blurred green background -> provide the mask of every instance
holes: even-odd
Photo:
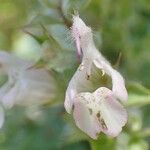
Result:
[[[56,80],[57,87],[56,99],[48,104],[40,107],[40,109],[33,106],[30,108],[16,107],[6,112],[6,120],[3,127],[0,131],[0,150],[87,150],[148,150],[150,145],[150,62],[150,0],[138,0],[134,1],[128,0],[0,0],[0,49],[13,52],[22,57],[29,59],[40,60],[39,63],[51,71]],[[118,137],[113,139],[101,134],[97,141],[92,140],[83,133],[75,126],[71,115],[67,115],[63,107],[64,96],[65,90],[70,79],[79,64],[76,57],[74,46],[69,33],[69,28],[71,25],[71,19],[74,9],[78,11],[81,17],[94,31],[94,38],[97,46],[105,57],[110,61],[113,66],[121,72],[126,80],[126,85],[129,92],[129,99],[126,105],[129,116],[128,122],[122,133]]]

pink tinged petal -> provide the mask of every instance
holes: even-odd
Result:
[[[82,41],[83,43],[82,39],[83,37],[86,38],[86,37],[89,38],[87,34],[86,36],[87,33],[91,32],[91,29],[87,26],[86,25],[82,20],[82,19],[79,18],[79,15],[75,16],[73,16],[73,24],[71,28],[71,30],[72,36],[75,41],[77,50],[77,53],[80,59],[81,59],[83,53],[82,50]]]
[[[90,86],[89,80],[87,80],[87,74],[83,65],[82,68],[80,65],[78,69],[76,72],[69,83],[68,87],[66,91],[66,93],[64,105],[65,108],[68,113],[71,113],[73,104],[74,102],[74,98],[76,95],[78,93],[85,89],[86,89],[86,85],[87,87],[91,87]]]
[[[126,89],[124,80],[120,73],[116,71],[116,70],[112,68],[110,64],[107,61],[103,60],[103,61],[96,59],[98,60],[95,60],[93,61],[96,67],[102,70],[108,74],[110,77],[111,75],[112,81],[112,90],[117,98],[121,100],[122,101],[126,101],[128,98],[127,90]]]
[[[72,28],[72,33],[74,37],[75,42],[77,51],[77,55],[80,61],[82,54],[82,52],[80,42],[80,35],[78,34],[78,30],[76,28]]]
[[[117,97],[118,98],[123,101],[126,101],[128,98],[128,96],[124,81],[124,80],[120,73],[113,69],[111,73],[113,85],[112,90]]]
[[[84,92],[77,95],[74,99],[74,105],[73,116],[78,127],[92,138],[97,140],[97,137],[100,132],[101,131],[110,136],[114,137],[118,135],[121,131],[123,126],[124,126],[127,121],[127,113],[123,106],[118,102],[114,96],[112,91],[104,87],[97,89],[94,93],[90,93]]]
[[[73,104],[74,102],[74,97],[75,97],[77,93],[81,93],[82,92],[91,90],[93,86],[93,84],[89,79],[89,77],[91,73],[91,68],[92,64],[88,62],[82,62],[78,68],[78,69],[75,73],[71,80],[70,81],[67,89],[66,92],[65,100],[64,105],[65,108],[68,113],[71,113]]]
[[[78,76],[78,71],[76,71],[76,72],[70,81],[66,91],[64,105],[65,108],[68,113],[71,114],[73,106],[73,100],[75,96],[77,93],[78,82],[76,76]]]
[[[10,88],[10,87],[9,83],[6,83],[0,87],[0,102],[2,99],[8,91]]]
[[[5,107],[10,108],[15,104],[24,105],[33,103],[35,104],[39,103],[39,102],[43,104],[43,102],[47,101],[54,97],[55,89],[56,89],[55,84],[53,79],[46,70],[42,69],[37,69],[33,68],[34,62],[27,61],[19,58],[12,54],[5,52],[0,52],[0,64],[2,64],[2,67],[5,72],[8,76],[8,80],[0,89],[0,99]]]
[[[4,111],[2,107],[0,105],[0,128],[2,128],[5,118]]]
[[[81,35],[85,33],[85,32],[88,28],[86,25],[79,16],[78,14],[77,16],[73,16],[73,22],[72,29],[72,33],[73,37],[74,37],[80,33]]]
[[[25,60],[20,58],[16,56],[12,53],[9,53],[5,51],[0,51],[0,63],[2,66],[1,70],[2,69],[7,73],[13,70],[16,70],[14,71],[19,72],[20,69],[23,69],[31,67],[33,64],[34,63],[29,61],[25,61]]]
[[[100,132],[101,131],[98,120],[96,118],[93,113],[94,113],[92,109],[88,107],[87,108],[87,103],[89,103],[89,100],[92,99],[92,95],[89,93],[82,93],[80,94],[75,97],[74,104],[73,116],[75,120],[76,125],[84,132],[92,138],[95,139],[99,138],[98,137],[98,135]]]
[[[14,82],[12,77],[11,76],[10,74],[9,77],[9,78],[7,82],[1,87],[0,88],[0,100],[6,109],[7,108],[11,108],[14,104],[17,93],[17,89],[18,89]]]
[[[73,99],[77,93],[76,90],[69,87],[68,86],[68,90],[67,88],[65,99],[64,106],[66,110],[70,115],[72,110],[73,104]]]
[[[75,41],[76,41],[77,54],[79,59],[80,60],[82,56],[82,52],[80,44],[80,40],[78,36]]]
[[[13,85],[15,86],[13,87],[7,91],[8,92],[4,95],[6,96],[3,96],[2,101],[2,105],[3,103],[4,107],[9,109],[14,106],[15,102],[17,98],[17,93],[18,95],[19,89],[18,84],[15,84],[17,85]]]
[[[75,41],[76,46],[77,50],[77,54],[80,60],[82,53],[81,48],[80,41],[79,28],[78,30],[79,26],[78,28],[79,24],[77,24],[76,20],[75,22],[76,18],[75,20],[76,16],[75,18],[74,16],[73,23],[71,30],[72,35]]]
[[[100,118],[99,119],[102,131],[106,134],[113,137],[119,136],[118,135],[121,131],[123,126],[126,124],[127,120],[127,113],[123,106],[118,102],[114,96],[112,91],[104,87],[100,87],[102,88],[97,89],[94,93],[97,103],[98,101],[99,107],[99,116],[96,116]]]
[[[24,72],[20,77],[19,82],[19,90],[20,90],[17,96],[16,103],[19,105],[25,105],[25,106],[29,105],[38,104],[42,104],[46,102],[51,99],[53,99],[55,95],[55,89],[56,91],[55,83],[52,77],[43,69],[36,69],[32,68],[34,69],[29,69]]]

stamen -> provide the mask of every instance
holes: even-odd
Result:
[[[105,74],[105,71],[103,69],[102,71],[102,76],[106,75]]]

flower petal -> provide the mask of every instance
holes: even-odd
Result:
[[[4,107],[9,109],[14,106],[15,102],[17,98],[17,95],[19,91],[19,85],[17,84],[15,84],[14,87],[10,88],[11,89],[6,92],[8,93],[5,93],[5,94],[1,100],[3,105],[4,105]]]
[[[21,105],[27,106],[30,105],[38,104],[42,104],[53,98],[54,98],[56,88],[55,85],[53,78],[48,74],[48,72],[43,69],[37,69],[31,68],[33,69],[28,69],[24,72],[22,74],[18,82],[20,88],[17,96],[16,103],[16,104]]]
[[[99,117],[101,127],[103,132],[108,135],[114,137],[118,135],[121,131],[123,126],[126,124],[127,120],[127,113],[125,109],[123,107],[116,99],[114,96],[112,91],[104,87],[101,87],[94,92],[95,98],[99,105],[99,113],[100,113],[98,117]]]
[[[87,26],[86,25],[83,21],[79,16],[78,14],[77,16],[73,16],[73,24],[71,28],[72,35],[76,40],[76,37],[82,36],[88,32],[92,30]]]
[[[56,87],[53,79],[48,72],[44,69],[37,69],[33,67],[35,63],[34,61],[29,61],[22,59],[18,57],[13,54],[1,51],[0,54],[0,69],[8,76],[8,80],[0,89],[0,99],[5,107],[7,108],[11,108],[14,104],[25,105],[39,104],[43,104],[43,102],[46,102],[52,98],[54,98]]]
[[[77,126],[91,137],[94,139],[96,139],[98,135],[101,131],[110,136],[114,137],[118,135],[121,131],[123,126],[124,126],[127,121],[127,113],[123,106],[118,102],[114,96],[112,91],[104,87],[97,89],[94,93],[90,93],[84,92],[76,95],[75,99],[74,100],[74,106],[73,115]]]
[[[1,69],[2,69],[7,73],[8,73],[13,70],[14,72],[14,70],[18,70],[19,71],[20,69],[23,70],[32,66],[35,62],[27,61],[16,56],[14,55],[16,54],[5,52],[7,51],[0,51],[0,59]]]
[[[126,91],[124,80],[120,73],[113,69],[111,73],[113,85],[112,90],[117,97],[121,100],[126,101],[128,98],[127,89]]]
[[[71,114],[72,109],[73,105],[73,99],[77,93],[76,88],[77,87],[73,87],[73,84],[72,86],[70,81],[69,85],[70,84],[67,89],[66,92],[65,100],[64,105],[65,108],[68,113]]]
[[[111,76],[112,80],[112,90],[117,98],[121,100],[126,101],[128,98],[127,89],[126,91],[124,80],[120,73],[116,71],[116,70],[111,67],[111,66],[107,61],[99,59],[97,59],[93,61],[96,67],[103,70],[109,75]]]
[[[95,139],[97,139],[98,135],[99,134],[101,130],[100,129],[99,123],[95,116],[94,116],[92,111],[94,111],[91,108],[87,107],[87,103],[89,103],[92,98],[93,98],[91,94],[92,93],[83,93],[79,94],[75,97],[74,104],[73,116],[75,120],[76,124],[78,127],[92,138]]]
[[[92,65],[87,62],[82,62],[80,66],[79,67],[70,81],[67,89],[66,92],[65,100],[64,105],[65,108],[68,113],[71,113],[73,104],[74,102],[73,100],[77,93],[88,91],[93,87],[92,83],[89,79],[88,80],[90,71],[89,66],[90,66]]]
[[[6,83],[4,83],[4,86],[3,84],[1,88],[0,86],[0,100],[6,109],[7,108],[11,108],[14,104],[16,96],[18,92],[18,85],[16,85],[14,80],[13,80],[11,76],[8,76],[8,79]]]

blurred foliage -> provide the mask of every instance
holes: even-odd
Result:
[[[49,69],[57,80],[58,88],[57,98],[54,102],[46,105],[41,108],[14,108],[7,112],[6,121],[4,126],[0,131],[0,149],[3,150],[60,150],[91,150],[107,149],[118,150],[148,150],[150,141],[150,120],[149,116],[150,112],[149,106],[150,106],[150,52],[150,2],[147,0],[137,0],[135,1],[125,0],[54,0],[0,0],[0,49],[10,50],[22,57],[39,60],[38,64],[42,65]],[[71,18],[74,11],[78,11],[81,17],[86,22],[91,26],[94,31],[94,36],[97,46],[108,60],[122,73],[126,80],[127,86],[129,93],[129,100],[126,105],[129,113],[129,119],[128,123],[121,134],[117,138],[112,139],[102,134],[98,140],[94,141],[88,137],[77,128],[70,116],[66,115],[63,105],[65,90],[70,79],[79,64],[75,54],[75,49],[69,31],[71,24]]]

